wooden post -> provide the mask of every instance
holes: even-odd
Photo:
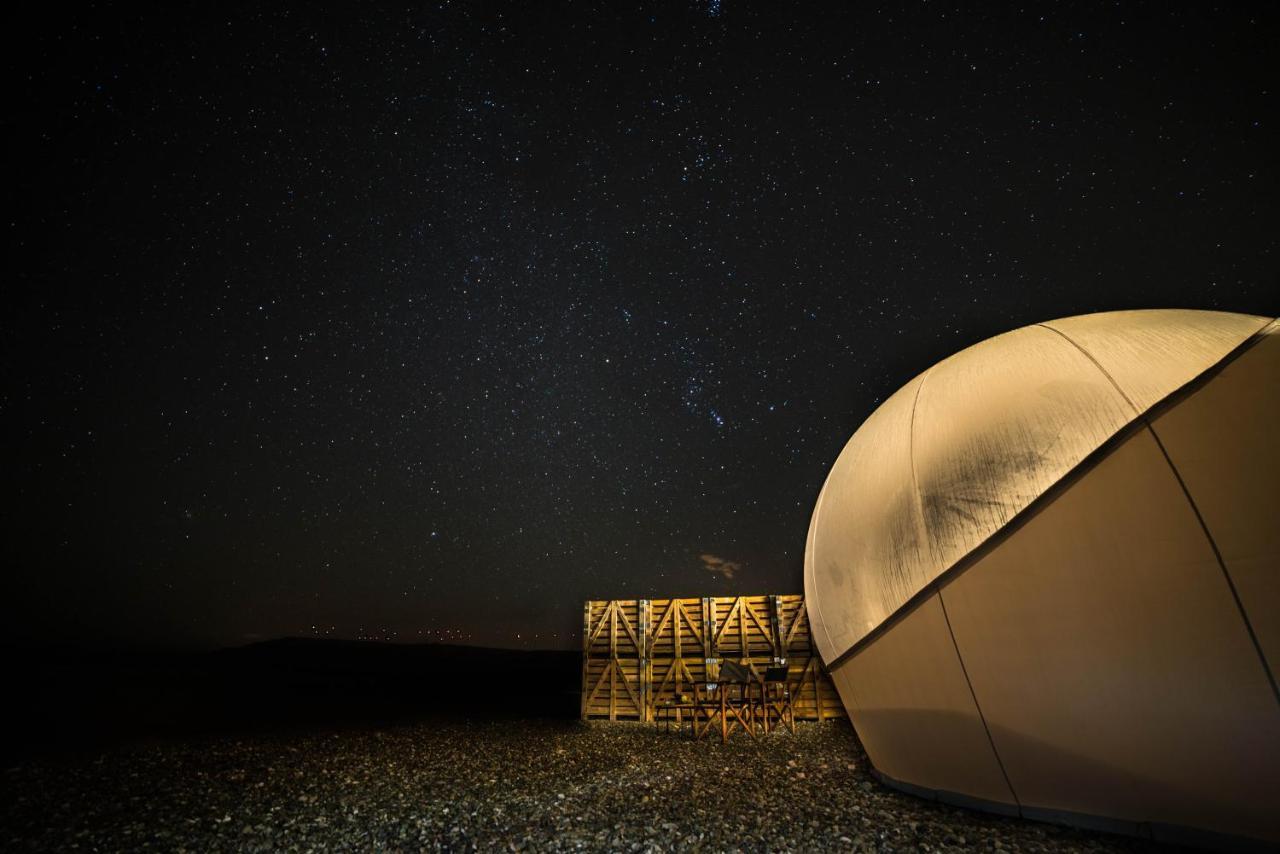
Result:
[[[588,716],[588,676],[590,657],[591,604],[589,600],[584,603],[584,616],[582,642],[583,646],[583,668],[581,702],[581,717],[585,720]]]
[[[723,727],[723,687],[719,682],[719,665],[716,655],[717,644],[715,636],[715,599],[711,597],[703,597],[703,634],[705,681],[710,684],[714,678],[721,704],[722,722]],[[709,713],[708,730],[714,721],[714,711]],[[716,671],[713,676],[713,666]]]
[[[715,635],[716,629],[715,599],[711,597],[703,597],[703,634],[705,677],[708,682],[713,679],[712,669],[713,663],[716,667],[714,678],[718,681],[718,646]]]
[[[609,615],[610,619],[609,632],[609,647],[610,659],[609,663],[610,681],[610,721],[616,721],[616,676],[617,654],[617,600],[609,602]]]
[[[637,711],[639,720],[646,722],[652,720],[652,702],[650,694],[650,686],[652,675],[649,671],[650,661],[649,639],[650,603],[648,599],[641,599],[638,603],[637,615],[638,653],[640,658],[638,675],[640,707]]]
[[[821,660],[813,646],[813,633],[811,628],[809,635],[809,651],[810,661],[813,668],[812,677],[816,719],[820,722],[824,720],[820,689],[820,682],[822,675]]]
[[[728,735],[727,710],[726,695],[727,692],[724,684],[718,678],[717,683],[717,690],[720,696],[720,714],[722,734],[722,743],[727,743]]]
[[[682,640],[681,617],[685,614],[683,602],[672,598],[669,605],[669,609],[675,609],[671,612],[673,623],[673,640],[674,646],[673,650],[675,661],[675,696],[678,701],[683,689],[683,655]],[[682,711],[677,705],[676,714],[677,729],[682,725]]]
[[[609,627],[609,652],[611,658],[616,659],[617,655],[617,601],[610,601],[608,604],[608,610],[610,622]]]
[[[820,722],[824,719],[821,699],[820,688],[821,671],[819,664],[815,659],[813,673],[813,692],[814,698],[816,719]]]
[[[744,663],[749,655],[748,640],[748,630],[746,610],[747,604],[745,597],[738,597],[737,603],[738,607],[739,636],[740,658],[740,663]]]
[[[779,665],[780,661],[785,658],[785,651],[782,646],[783,638],[781,620],[781,608],[778,594],[769,596],[770,604],[770,611],[771,633],[770,641],[773,648],[774,667]]]

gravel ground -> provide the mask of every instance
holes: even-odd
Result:
[[[201,739],[120,747],[87,757],[32,761],[5,769],[0,816],[0,847],[9,850],[78,850],[253,851],[365,850],[814,851],[1146,851],[1153,846],[1133,840],[961,810],[907,796],[878,784],[847,722],[802,725],[796,736],[781,731],[754,743],[740,733],[725,746],[714,740],[696,742],[637,724],[552,721],[450,721],[332,731]]]

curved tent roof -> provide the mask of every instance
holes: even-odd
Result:
[[[1204,373],[1258,333],[1278,331],[1269,318],[1208,311],[1152,310],[1081,315],[1026,327],[981,342],[933,366],[890,397],[859,428],[838,457],[819,496],[811,522],[805,558],[805,592],[817,646],[827,663],[841,656],[922,589],[978,547],[1104,443],[1177,390]]]

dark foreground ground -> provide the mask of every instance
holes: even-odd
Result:
[[[0,687],[10,725],[0,729],[0,763],[55,754],[82,753],[137,739],[262,732],[301,727],[330,727],[420,719],[426,713],[471,717],[572,718],[578,715],[581,672],[581,653],[566,651],[520,651],[431,644],[407,645],[294,638],[210,652],[111,651],[67,648],[0,647]]]
[[[1137,841],[959,810],[897,793],[875,782],[850,726],[843,722],[803,725],[795,736],[780,731],[755,743],[740,734],[725,746],[714,740],[695,742],[639,724],[584,723],[568,720],[443,720],[122,744],[91,754],[24,760],[3,770],[0,848],[9,850],[194,851],[422,850],[753,851],[1151,851]]]
[[[0,731],[0,851],[299,851],[358,850],[733,851],[1149,851],[1142,842],[961,810],[900,794],[877,783],[850,727],[844,722],[802,725],[798,734],[778,733],[757,742],[739,734],[728,743],[694,741],[639,724],[579,723],[580,664],[578,653],[506,651],[431,645],[414,646],[285,639],[212,653],[172,654],[6,649],[0,675],[13,721]]]

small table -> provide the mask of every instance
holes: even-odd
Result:
[[[692,699],[684,700],[678,699],[657,701],[654,706],[654,718],[655,728],[661,723],[665,732],[670,732],[672,720],[674,719],[678,730],[683,728],[685,719],[689,722],[691,735],[696,737],[696,715],[697,703]]]

